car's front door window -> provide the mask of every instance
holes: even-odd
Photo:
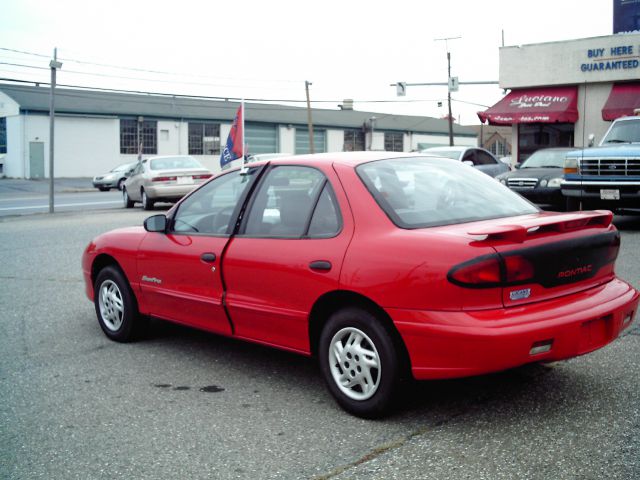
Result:
[[[258,169],[254,168],[246,172],[234,171],[216,178],[193,193],[180,204],[173,220],[172,232],[177,233],[220,235],[230,235],[230,224],[240,200],[255,176]]]

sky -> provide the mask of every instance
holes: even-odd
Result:
[[[451,74],[462,82],[499,80],[499,46],[522,45],[600,36],[612,34],[612,0],[441,0],[369,1],[349,0],[296,1],[284,0],[180,1],[116,0],[98,2],[87,0],[1,0],[0,5],[0,77],[49,82],[49,63],[55,47],[63,64],[57,75],[57,84],[231,98],[305,101],[305,81],[311,81],[310,94],[313,108],[337,109],[344,99],[353,99],[355,110],[443,118],[447,113],[447,86],[409,86],[405,97],[396,96],[395,82],[422,83],[447,82],[447,47],[451,55]],[[461,124],[479,124],[476,112],[496,103],[505,93],[498,85],[462,85],[452,96],[453,117]],[[436,39],[460,37],[446,42]]]

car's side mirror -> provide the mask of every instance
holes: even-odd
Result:
[[[475,165],[473,163],[473,161],[469,160],[463,160],[462,163],[467,165],[471,166]]]
[[[163,214],[159,214],[146,218],[144,221],[144,227],[146,231],[150,232],[154,232],[165,233],[167,229],[168,221],[167,217]]]
[[[521,167],[521,162],[520,164],[519,162],[515,164],[514,167],[516,169],[520,169]]]
[[[588,147],[593,147],[595,143],[595,135],[592,133],[588,135]]]

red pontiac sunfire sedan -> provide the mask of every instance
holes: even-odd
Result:
[[[82,260],[87,296],[93,301],[101,328],[110,339],[126,342],[140,333],[149,316],[317,357],[330,392],[345,410],[363,417],[378,417],[389,410],[396,385],[405,374],[418,379],[461,377],[502,370],[533,362],[545,362],[578,356],[605,346],[631,325],[638,306],[638,292],[613,273],[621,239],[607,210],[564,213],[543,212],[495,180],[462,163],[447,159],[383,152],[358,152],[291,157],[253,164],[246,169],[221,173],[176,204],[167,214],[148,217],[142,227],[125,228],[102,234],[88,245]]]

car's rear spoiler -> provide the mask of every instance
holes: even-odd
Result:
[[[514,225],[502,225],[490,226],[477,230],[469,231],[468,234],[476,238],[477,241],[498,240],[521,243],[525,241],[527,237],[532,234],[537,234],[545,232],[563,232],[595,227],[606,228],[612,224],[613,212],[602,210],[596,211],[572,212],[537,218],[524,219],[521,223]]]

